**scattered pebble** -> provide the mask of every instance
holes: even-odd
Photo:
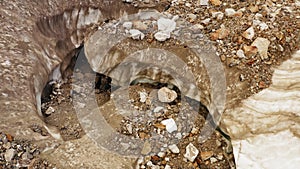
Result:
[[[161,42],[165,41],[171,37],[170,33],[168,32],[160,31],[156,33],[155,32],[154,37],[155,39]]]
[[[145,36],[142,32],[136,29],[131,29],[129,30],[130,36],[131,37],[133,38],[131,39],[139,40],[143,40]]]
[[[212,164],[218,161],[219,160],[213,157],[212,158],[211,156],[210,161]]]
[[[160,102],[167,103],[173,102],[177,97],[177,93],[173,90],[170,89],[166,87],[162,87],[162,88],[158,90],[158,98]]]
[[[157,22],[159,32],[160,31],[168,32],[170,33],[175,30],[176,26],[176,22],[174,20],[163,18],[159,18]]]
[[[145,103],[148,96],[147,92],[139,92],[140,98],[140,102]]]
[[[173,133],[171,132],[177,131],[177,126],[175,121],[173,121],[175,120],[171,118],[169,119],[163,120],[161,123],[166,126],[166,131],[167,129],[168,133]]]
[[[229,17],[231,17],[235,15],[236,11],[232,8],[226,8],[225,11],[225,15]]]
[[[128,30],[132,28],[133,24],[132,22],[124,22],[123,25],[124,28],[128,29]]]
[[[194,162],[195,158],[198,156],[199,152],[199,150],[191,143],[190,142],[186,148],[186,154],[185,152],[184,157],[188,159],[189,161]]]
[[[50,115],[55,112],[55,109],[53,107],[49,106],[47,110],[45,112],[46,115]]]
[[[251,40],[254,36],[255,35],[254,28],[253,27],[249,27],[245,32],[243,32],[242,36],[247,39]]]
[[[268,59],[268,49],[270,42],[268,39],[259,37],[258,38],[257,37],[251,45],[252,46],[256,46],[259,54],[262,60]]]
[[[177,154],[180,152],[179,147],[178,149],[177,145],[173,144],[171,145],[168,146],[168,147],[172,153]]]
[[[200,0],[200,5],[203,6],[208,6],[208,0]]]

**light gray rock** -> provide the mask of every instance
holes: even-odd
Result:
[[[195,158],[198,156],[199,152],[199,150],[191,143],[190,142],[186,148],[186,153],[184,155],[185,158],[192,162],[194,162]]]
[[[10,162],[13,158],[16,153],[17,153],[16,150],[11,148],[12,149],[8,149],[4,154],[4,157],[7,162]]]
[[[270,41],[268,39],[259,37],[258,38],[257,37],[251,45],[252,46],[256,46],[258,50],[258,52],[262,60],[264,60],[268,58],[268,48],[270,44]]]
[[[148,96],[149,95],[145,92],[139,92],[140,98],[140,102],[145,103]]]
[[[171,152],[175,154],[178,154],[180,151],[176,144],[171,144],[173,145],[169,145],[168,147]]]
[[[225,11],[225,15],[231,17],[232,16],[237,12],[232,8],[226,8]]]
[[[173,101],[177,98],[177,94],[174,90],[170,90],[170,89],[166,87],[162,87],[162,88],[158,90],[158,97],[159,101],[166,103],[169,103]]]
[[[136,29],[131,29],[130,31],[129,29],[130,37],[131,37],[136,40],[143,40],[145,36],[142,32]]]
[[[242,36],[247,39],[251,40],[254,36],[255,34],[254,29],[252,26],[250,27],[244,32],[243,32]]]
[[[176,27],[176,22],[174,20],[163,18],[159,18],[157,22],[158,28],[159,31],[170,32],[174,31]]]
[[[131,29],[133,25],[133,23],[131,22],[124,22],[123,25],[123,27],[127,29]]]
[[[163,120],[161,123],[166,126],[166,130],[170,133],[175,132],[173,131],[177,131],[177,126],[175,121],[173,121],[175,120],[171,118],[169,119]]]
[[[169,32],[161,31],[156,33],[155,32],[154,37],[155,39],[161,42],[165,41],[171,37],[169,36],[171,36]]]

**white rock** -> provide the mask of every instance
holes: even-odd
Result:
[[[4,157],[7,162],[11,162],[11,161],[16,153],[16,150],[12,149],[8,149],[4,154]]]
[[[127,124],[126,127],[128,132],[131,134],[133,133],[133,129],[132,124]]]
[[[156,33],[155,32],[154,37],[155,39],[162,42],[165,41],[170,38],[170,33],[168,33],[170,32],[160,31]]]
[[[131,29],[133,25],[133,23],[131,22],[124,22],[123,25],[123,27],[127,29]]]
[[[182,134],[181,133],[177,133],[175,136],[176,138],[180,140],[181,138],[182,140]]]
[[[139,92],[140,98],[140,102],[145,103],[148,95],[147,92]]]
[[[180,152],[180,151],[176,144],[171,144],[173,145],[169,145],[168,147],[172,153],[177,154]]]
[[[236,55],[240,58],[245,58],[244,51],[240,49],[236,52]]]
[[[159,32],[160,31],[169,32],[169,33],[175,30],[176,26],[176,22],[170,19],[163,18],[159,18],[157,22]]]
[[[225,15],[231,17],[229,16],[233,16],[236,12],[233,8],[226,8],[225,11]]]
[[[145,35],[140,31],[136,29],[131,29],[129,30],[130,36],[131,37],[136,40],[140,40],[144,39]]]
[[[177,98],[177,94],[174,90],[170,90],[170,89],[166,87],[162,87],[162,88],[158,90],[158,97],[159,101],[166,103],[169,103],[173,101]]]
[[[210,161],[212,164],[218,161],[219,160],[213,157],[212,158],[211,156]]]
[[[208,0],[200,0],[199,4],[203,6],[208,6]]]
[[[157,155],[162,158],[165,156],[165,152],[159,152]]]
[[[260,55],[261,59],[263,59],[263,60],[268,58],[268,49],[270,42],[268,39],[259,37],[258,38],[257,37],[251,45],[252,46],[256,46],[258,50],[258,52]]]
[[[250,27],[244,32],[243,32],[242,36],[247,39],[251,40],[254,36],[255,34],[254,29],[252,26]]]
[[[189,144],[186,148],[186,153],[184,155],[185,158],[192,162],[193,162],[198,155],[199,154],[199,150],[191,143],[189,143]]]
[[[55,109],[54,108],[50,106],[50,108],[49,106],[45,113],[46,115],[50,115],[55,112]]]
[[[173,121],[175,120],[171,118],[169,119],[163,120],[161,123],[166,126],[166,130],[170,133],[171,133],[177,130],[177,126],[175,121]]]
[[[165,165],[165,168],[163,169],[170,169],[172,168],[168,165]]]

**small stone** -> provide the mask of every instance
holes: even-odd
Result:
[[[167,165],[166,164],[164,169],[171,169],[171,166]]]
[[[173,144],[169,146],[168,147],[172,153],[177,154],[180,152],[179,147],[178,149],[177,145]]]
[[[162,88],[158,90],[158,98],[160,102],[167,103],[173,102],[177,97],[177,93],[173,90],[170,90],[170,89],[166,87],[162,87]]]
[[[222,154],[218,154],[216,158],[219,160],[223,160],[223,158],[224,158]]]
[[[188,143],[190,144],[186,147],[186,153],[184,155],[185,158],[192,162],[194,162],[195,158],[198,156],[199,152],[199,151],[192,143]]]
[[[131,29],[133,25],[133,23],[131,22],[124,22],[123,25],[123,27],[127,29]]]
[[[212,157],[210,159],[211,164],[212,164],[218,161],[216,158]]]
[[[144,39],[145,35],[140,31],[136,29],[131,29],[130,31],[129,29],[130,37],[132,37],[132,39],[139,40],[140,40]]]
[[[159,152],[157,155],[162,158],[165,156],[165,152]]]
[[[208,159],[213,156],[213,152],[211,151],[204,151],[206,152],[201,152],[200,155],[202,160],[204,161]]]
[[[155,33],[154,36],[155,39],[161,42],[165,41],[170,38],[170,33],[169,32],[165,32],[162,31]]]
[[[210,0],[211,4],[215,6],[217,6],[221,5],[222,1],[221,3],[221,0]]]
[[[16,150],[11,148],[12,149],[8,149],[4,154],[4,157],[7,162],[11,162],[11,161],[15,155],[16,154]]]
[[[199,132],[199,128],[197,127],[193,127],[191,131],[191,134],[197,134]]]
[[[239,49],[236,53],[236,55],[240,58],[245,58],[245,55],[243,50]]]
[[[266,30],[269,28],[267,24],[263,22],[262,21],[259,25],[259,28],[261,31]]]
[[[236,12],[233,8],[226,8],[225,11],[225,15],[229,17],[233,16],[237,13]]]
[[[170,118],[170,119],[163,120],[161,123],[166,126],[166,130],[170,133],[171,133],[177,130],[177,126],[174,120],[175,119]]]
[[[160,31],[169,32],[169,33],[173,31],[174,29],[175,31],[176,26],[176,22],[170,19],[160,18],[157,22],[159,32]]]
[[[128,124],[127,123],[126,128],[130,135],[131,134],[133,133],[133,129],[132,124]]]
[[[208,0],[200,0],[199,5],[204,6],[208,6]]]
[[[182,134],[181,133],[177,133],[175,136],[178,140],[182,139]]]
[[[151,147],[151,143],[150,145],[149,141],[145,141],[144,146],[143,144],[143,148],[141,152],[142,155],[146,155],[150,153],[152,149]]]
[[[139,92],[140,98],[140,102],[145,103],[148,95],[147,92]]]
[[[49,106],[45,113],[46,115],[50,115],[55,112],[55,109],[53,107]]]
[[[259,54],[262,60],[268,59],[268,49],[270,42],[268,39],[259,37],[258,38],[257,37],[251,45],[252,46],[256,46]]]
[[[254,36],[255,35],[254,28],[253,27],[249,27],[245,32],[243,32],[242,36],[247,39],[251,40]]]

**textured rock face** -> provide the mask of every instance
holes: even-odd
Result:
[[[0,89],[0,105],[1,116],[6,118],[0,118],[0,130],[14,134],[17,136],[30,136],[30,131],[29,126],[33,124],[38,124],[43,126],[43,122],[37,115],[37,111],[40,111],[40,102],[41,92],[48,78],[59,78],[61,75],[56,70],[52,77],[48,75],[55,69],[65,70],[72,55],[74,55],[75,49],[81,45],[84,39],[92,30],[91,26],[100,23],[109,18],[117,18],[125,12],[130,13],[135,12],[136,9],[123,4],[121,1],[84,1],[75,0],[71,1],[41,1],[37,2],[27,1],[0,1],[1,13],[1,26],[0,30],[1,36],[0,44],[1,48],[0,53],[0,79],[2,85]]]
[[[275,69],[272,80],[273,84],[268,88],[258,93],[243,101],[242,104],[233,109],[228,109],[223,115],[222,121],[232,138],[235,157],[237,168],[296,168],[300,166],[300,89],[300,50],[293,55],[291,59],[284,62],[277,68]]]
[[[57,0],[51,1],[42,0],[37,2],[29,1],[4,0],[0,2],[0,35],[0,80],[1,84],[0,93],[0,130],[19,137],[37,140],[50,140],[50,137],[43,137],[31,131],[30,126],[36,124],[46,128],[55,138],[61,138],[54,130],[46,127],[38,114],[40,109],[40,98],[42,89],[49,78],[59,78],[59,74],[55,73],[51,74],[55,68],[64,70],[75,50],[93,30],[91,26],[110,18],[118,18],[125,12],[133,14],[136,10],[125,5],[119,1],[84,1],[77,0],[61,1]],[[300,164],[300,140],[299,98],[300,76],[300,51],[293,58],[285,62],[274,71],[273,84],[268,88],[244,101],[236,108],[226,110],[222,121],[223,127],[227,129],[233,140],[237,168],[285,168],[297,168]],[[59,157],[63,157],[63,161],[72,161],[72,164],[61,164],[65,169],[69,166],[80,166],[83,155],[88,158],[90,152],[86,148],[97,148],[92,142],[85,137],[81,140],[66,143],[51,155],[55,160]],[[94,162],[103,164],[103,168],[113,164],[119,166],[124,163],[123,168],[130,168],[129,164],[119,157],[108,155],[103,151],[98,154],[107,158],[97,161],[90,161],[90,169],[98,165]],[[64,153],[72,147],[74,152]],[[83,144],[87,147],[79,148]]]

